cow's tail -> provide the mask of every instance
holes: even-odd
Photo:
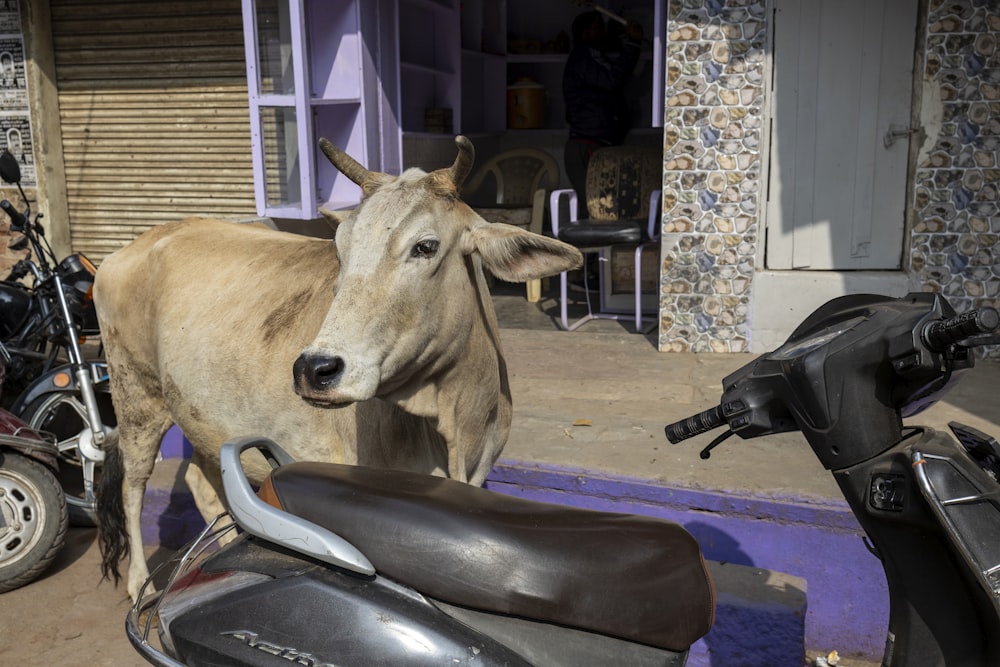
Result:
[[[126,531],[122,487],[124,476],[124,468],[120,448],[116,445],[107,449],[102,468],[102,473],[96,489],[96,499],[99,534],[99,545],[102,557],[101,570],[104,579],[112,578],[116,586],[120,580],[119,564],[129,550],[129,539]]]

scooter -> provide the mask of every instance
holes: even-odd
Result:
[[[11,231],[22,234],[10,247],[31,252],[16,264],[0,286],[0,336],[7,352],[4,359],[8,385],[4,405],[33,428],[57,435],[60,464],[60,479],[69,504],[70,520],[75,525],[96,526],[94,482],[103,459],[106,440],[116,435],[106,362],[85,358],[81,340],[100,333],[92,298],[95,267],[82,253],[73,253],[58,261],[45,236],[40,213],[33,216],[20,182],[21,174],[17,159],[7,151],[0,152],[0,178],[16,186],[28,208],[21,213],[7,200],[0,201],[0,207],[9,217]]]
[[[180,553],[162,593],[141,595],[125,621],[129,640],[154,665],[283,664],[683,665],[688,647],[712,627],[713,589],[697,546],[680,526],[651,518],[600,513],[521,500],[446,480],[395,471],[293,461],[275,443],[251,437],[224,444],[220,459],[228,510]],[[725,425],[729,429],[702,451],[703,458],[733,433],[748,438],[801,429],[817,457],[832,472],[886,570],[891,606],[885,667],[1000,665],[1000,448],[994,440],[968,427],[953,425],[957,440],[921,427],[903,427],[902,419],[931,406],[974,360],[973,347],[1000,342],[997,311],[986,308],[958,315],[940,295],[920,293],[897,299],[872,295],[846,296],[823,305],[796,329],[785,344],[724,378],[721,404],[665,428],[668,439],[675,443]],[[239,456],[246,450],[261,450],[274,468],[256,494],[244,475]]]
[[[781,347],[724,378],[721,404],[665,428],[672,444],[725,425],[728,429],[700,452],[703,459],[732,434],[747,439],[788,431],[801,431],[818,459],[832,474],[869,541],[869,549],[881,562],[887,579],[890,611],[883,665],[887,667],[1000,665],[1000,447],[994,438],[968,426],[950,422],[954,438],[927,428],[903,426],[902,419],[931,407],[974,362],[974,347],[1000,343],[998,311],[988,307],[958,315],[939,294],[918,293],[899,299],[868,295],[847,296],[831,301],[809,316]]]
[[[10,412],[0,408],[0,594],[32,582],[48,567],[63,547],[68,524],[67,504],[60,484],[55,474],[58,470],[58,452],[54,436],[36,431]],[[3,366],[0,364],[0,386],[3,381]],[[0,343],[0,357],[7,352]]]

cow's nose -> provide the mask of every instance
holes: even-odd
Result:
[[[336,386],[343,374],[345,367],[343,358],[336,356],[320,356],[303,354],[298,357],[293,366],[293,373],[296,390],[307,388],[316,391],[325,391]]]

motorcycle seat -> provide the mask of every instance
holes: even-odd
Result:
[[[433,599],[468,608],[573,627],[675,651],[683,651],[710,629],[714,619],[714,588],[698,543],[681,525],[651,517],[584,510],[512,497],[444,478],[399,471],[327,463],[299,462],[278,467],[265,481],[258,495],[271,504],[337,533],[365,554],[381,575],[407,585]]]

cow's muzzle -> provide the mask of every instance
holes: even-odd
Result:
[[[304,353],[297,358],[293,366],[294,388],[297,394],[310,403],[324,407],[334,407],[338,405],[351,402],[338,400],[333,397],[344,375],[346,364],[343,358],[338,356],[313,355]]]

